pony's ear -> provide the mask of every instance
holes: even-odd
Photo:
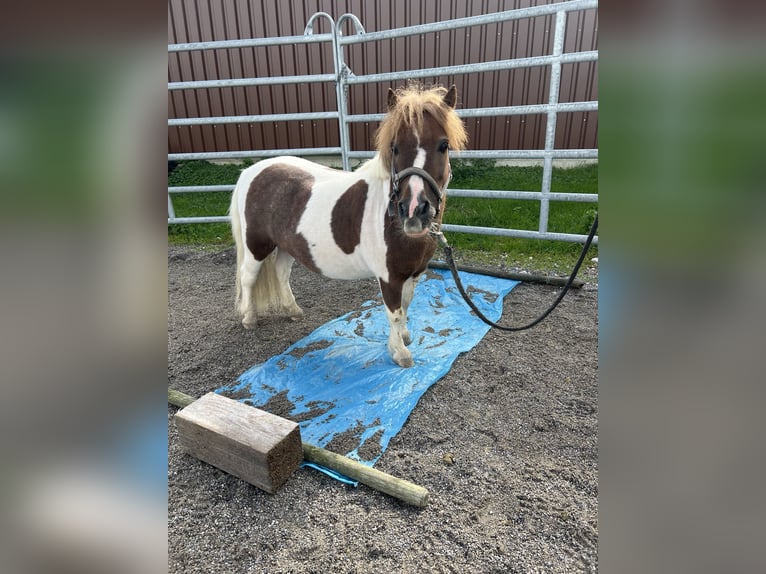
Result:
[[[396,106],[397,102],[397,98],[396,94],[393,89],[389,88],[388,91],[387,106],[389,110],[393,110]]]
[[[450,107],[454,109],[456,107],[457,99],[457,91],[454,83],[449,89],[442,100]]]

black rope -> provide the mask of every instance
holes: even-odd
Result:
[[[444,248],[445,254],[445,259],[460,293],[470,307],[482,321],[494,328],[500,329],[504,331],[520,331],[528,329],[535,326],[547,317],[558,305],[569,290],[582,264],[594,238],[598,225],[598,216],[596,215],[588,236],[578,260],[575,265],[565,285],[551,306],[540,316],[532,322],[522,326],[512,327],[500,325],[492,321],[485,316],[472,301],[466,292],[459,277],[452,253],[452,249],[449,245],[441,232],[436,234]]]

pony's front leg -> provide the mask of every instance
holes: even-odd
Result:
[[[409,307],[414,295],[414,291],[417,281],[417,277],[409,277],[404,283],[402,289],[402,307],[404,315],[402,334],[402,338],[405,345],[410,345],[412,338],[407,325],[407,315]]]
[[[407,348],[404,341],[403,332],[407,332],[406,325],[406,315],[401,307],[392,312],[387,306],[386,310],[390,326],[390,330],[388,342],[388,350],[394,362],[400,366],[406,368],[412,367],[414,364],[413,358],[411,353]]]
[[[404,338],[405,332],[408,339],[409,335],[406,324],[406,309],[403,305],[403,282],[395,282],[389,283],[379,280],[390,328],[388,343],[388,350],[394,362],[404,368],[412,367],[414,363],[411,352],[406,347]]]

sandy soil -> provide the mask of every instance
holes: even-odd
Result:
[[[579,276],[587,281],[585,288],[572,291],[554,313],[535,329],[510,335],[492,329],[474,350],[458,358],[451,372],[427,391],[398,435],[375,467],[424,486],[432,493],[428,507],[419,510],[366,487],[347,487],[311,469],[299,469],[276,495],[269,495],[181,452],[172,416],[177,409],[168,407],[169,442],[168,499],[169,573],[386,573],[593,572],[597,570],[598,502],[597,278],[593,271]],[[348,282],[327,280],[295,266],[292,287],[306,315],[300,322],[273,320],[250,332],[242,328],[233,311],[234,250],[212,251],[168,248],[168,385],[197,397],[232,381],[248,368],[285,349],[323,323],[349,311],[378,294],[374,280]],[[522,283],[506,298],[502,322],[516,324],[536,316],[556,296],[557,288]]]

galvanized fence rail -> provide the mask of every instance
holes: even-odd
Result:
[[[168,83],[168,90],[178,90],[324,82],[335,83],[337,109],[333,111],[280,114],[169,119],[168,126],[319,120],[338,120],[340,147],[326,147],[167,154],[169,160],[253,159],[289,155],[310,156],[341,155],[343,169],[350,170],[352,159],[367,159],[375,154],[369,150],[351,150],[348,124],[356,122],[378,122],[385,114],[348,114],[348,90],[351,85],[438,77],[542,66],[551,66],[547,104],[465,109],[458,110],[459,116],[466,118],[545,114],[547,119],[543,150],[467,150],[460,153],[461,159],[510,159],[543,160],[542,186],[540,192],[448,189],[448,195],[454,197],[533,200],[541,202],[537,231],[443,224],[444,231],[584,243],[587,235],[552,232],[548,230],[550,201],[597,203],[599,194],[551,192],[551,178],[554,159],[598,159],[598,149],[555,149],[556,124],[559,113],[598,111],[598,101],[558,103],[562,64],[598,61],[598,51],[563,52],[568,12],[598,8],[598,0],[573,0],[557,3],[376,32],[366,32],[361,22],[353,14],[343,14],[336,23],[328,13],[320,12],[309,18],[303,36],[191,43],[168,45],[168,52],[214,50],[298,44],[331,44],[335,73],[329,74],[173,82]],[[551,54],[542,56],[385,73],[355,75],[344,58],[343,47],[356,44],[377,42],[474,26],[491,24],[555,14],[555,26]],[[233,185],[168,187],[168,224],[228,222],[229,216],[191,217],[175,217],[171,194],[195,192],[233,191]],[[330,34],[314,34],[314,24],[321,19],[326,20],[330,27]],[[353,33],[344,36],[341,26],[347,21],[351,22]]]

